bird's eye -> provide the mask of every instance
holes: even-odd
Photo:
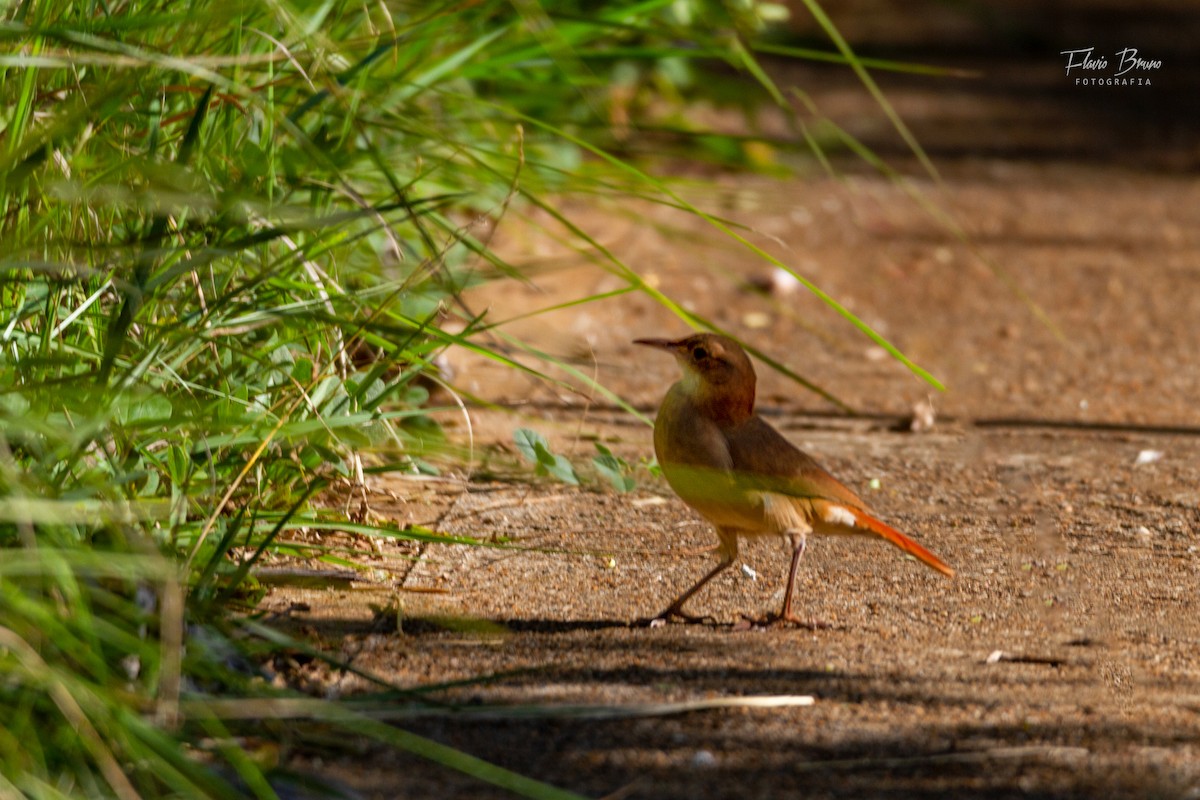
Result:
[[[697,346],[692,352],[693,358],[698,361],[707,359],[709,355],[706,349],[701,346]]]

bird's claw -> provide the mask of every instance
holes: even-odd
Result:
[[[810,630],[824,630],[831,629],[835,626],[827,621],[808,618],[803,618],[793,613],[771,615],[767,621],[768,625],[781,627],[791,625]]]
[[[642,621],[642,625],[652,628],[662,627],[675,618],[685,624],[712,624],[716,622],[715,618],[709,615],[704,615],[700,616],[688,614],[677,608],[670,608],[660,614],[652,618]]]
[[[835,627],[832,623],[820,620],[806,619],[792,613],[782,614],[769,614],[764,618],[758,619],[742,614],[742,620],[734,626],[734,630],[764,630],[768,628],[780,628],[792,626],[810,630],[822,630],[831,629]]]

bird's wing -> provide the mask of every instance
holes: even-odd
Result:
[[[760,417],[755,416],[746,422],[724,431],[734,473],[741,479],[753,484],[759,489],[794,498],[825,499],[865,511],[868,507],[856,494],[831,475],[812,458],[797,448]]]
[[[764,514],[778,530],[873,535],[885,540],[943,574],[953,577],[954,571],[929,550],[871,515],[861,499],[826,471],[812,458],[794,446],[758,416],[726,434],[735,474],[757,485]]]

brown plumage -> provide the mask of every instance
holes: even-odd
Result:
[[[927,549],[874,517],[861,499],[754,413],[756,377],[752,364],[742,348],[730,338],[712,334],[698,334],[680,340],[640,339],[635,342],[674,354],[683,369],[684,377],[670,388],[659,411],[654,428],[655,451],[666,478],[678,495],[714,525],[720,542],[718,565],[677,598],[661,616],[697,619],[684,613],[681,606],[736,559],[738,536],[785,536],[794,548],[780,620],[799,621],[791,611],[795,578],[808,533],[877,535],[949,577],[955,572]]]

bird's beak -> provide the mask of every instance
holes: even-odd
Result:
[[[659,349],[674,354],[677,352],[680,346],[680,342],[671,340],[661,339],[637,339],[632,343]]]

